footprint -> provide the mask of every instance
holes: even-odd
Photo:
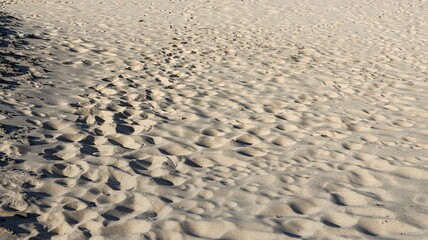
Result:
[[[79,151],[77,148],[72,145],[69,144],[65,145],[61,145],[56,148],[58,151],[53,155],[62,160],[68,160],[76,156]]]
[[[267,155],[268,154],[256,148],[246,147],[238,150],[238,154],[239,153],[245,156],[250,157],[259,157]]]
[[[213,137],[225,135],[224,134],[222,131],[215,129],[206,129],[202,131],[202,134],[209,136],[213,136]]]
[[[302,214],[307,215],[312,214],[318,212],[320,208],[318,206],[314,201],[310,200],[302,199],[297,199],[299,200],[294,200],[289,204],[293,211],[299,214]]]
[[[196,142],[196,144],[197,144],[204,147],[209,148],[217,148],[223,146],[225,142],[227,142],[228,141],[224,138],[218,137],[212,137],[202,136],[204,137],[200,137]]]
[[[43,123],[44,128],[50,130],[61,130],[69,126],[70,124],[68,122],[61,120],[51,120]]]
[[[278,137],[272,140],[272,143],[279,146],[291,146],[297,143],[293,140],[287,137],[279,136],[281,137]]]
[[[83,134],[62,134],[61,136],[57,137],[58,140],[66,142],[78,142],[84,138],[86,136]]]
[[[283,217],[292,216],[296,214],[290,206],[289,204],[285,203],[277,202],[279,203],[272,203],[265,207],[265,208],[260,214],[261,216],[272,217]]]
[[[110,170],[109,173],[110,173],[110,177],[108,181],[108,185],[114,189],[123,190],[128,190],[133,188],[137,185],[136,177],[130,174],[123,172],[120,170]]]
[[[81,173],[82,173],[82,169],[77,166],[78,165],[70,164],[54,164],[51,171],[52,171],[52,173],[62,177],[74,177]]]
[[[358,221],[358,217],[349,215],[344,213],[337,212],[331,211],[331,212],[327,214],[321,218],[324,223],[329,226],[341,228],[346,228],[354,226]]]
[[[319,223],[308,219],[296,219],[281,224],[282,226],[282,230],[290,236],[294,237],[303,238],[307,238],[311,236],[314,232],[322,227],[323,226]]]
[[[235,141],[242,144],[249,145],[254,145],[260,142],[260,140],[256,137],[252,135],[246,134],[244,135],[243,135],[237,138]]]
[[[419,230],[416,228],[403,222],[399,221],[395,219],[385,218],[368,218],[364,217],[359,220],[357,225],[360,230],[369,235],[373,236],[382,237],[395,236],[399,235],[417,233]]]
[[[234,229],[235,229],[235,225],[230,222],[222,220],[202,221],[190,220],[190,219],[185,221],[180,224],[185,232],[193,236],[209,239],[218,239],[222,237],[225,233]]]
[[[277,127],[278,129],[291,132],[292,131],[297,131],[298,129],[299,128],[295,125],[291,124],[281,124],[277,125]]]
[[[214,162],[211,160],[207,158],[201,157],[193,157],[188,160],[191,164],[196,166],[198,167],[205,168],[210,167],[214,165]]]
[[[187,146],[178,144],[169,144],[162,146],[160,149],[160,151],[165,153],[169,155],[182,156],[188,155],[195,151],[192,147]]]
[[[344,191],[337,192],[332,194],[333,199],[335,203],[340,205],[347,206],[363,206],[367,204],[366,198],[364,196],[357,193],[353,191],[348,190],[344,190]]]
[[[343,144],[343,146],[345,149],[352,150],[359,150],[363,148],[363,144],[362,144],[355,142],[347,142]]]
[[[130,220],[116,222],[114,221],[109,221],[109,224],[101,229],[101,233],[104,237],[119,236],[128,236],[131,234],[135,235],[147,233],[151,228],[153,224],[148,221],[137,219],[128,219]]]
[[[413,179],[428,180],[428,170],[423,169],[425,168],[421,168],[402,166],[397,166],[396,170],[394,171],[396,175],[406,178]]]
[[[138,149],[142,147],[142,144],[136,143],[134,137],[121,135],[122,136],[115,136],[110,138],[110,139],[112,142],[121,146],[128,149]]]

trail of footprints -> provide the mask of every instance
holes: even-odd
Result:
[[[100,83],[90,87],[94,92],[83,96],[89,101],[73,104],[75,121],[51,120],[43,123],[43,131],[62,132],[56,137],[61,144],[45,152],[57,162],[46,171],[54,175],[67,178],[65,182],[56,183],[67,187],[52,186],[44,191],[57,195],[62,193],[84,199],[86,204],[73,197],[62,199],[63,210],[54,214],[58,218],[66,218],[63,226],[48,226],[51,232],[60,234],[76,232],[74,226],[93,235],[145,234],[148,238],[159,236],[168,239],[180,236],[178,229],[182,229],[185,233],[202,238],[237,238],[258,236],[270,238],[297,237],[309,237],[313,234],[341,234],[340,228],[353,228],[355,236],[360,232],[371,235],[417,233],[425,217],[418,215],[412,225],[399,222],[394,213],[376,202],[388,201],[391,197],[377,188],[383,185],[372,171],[392,171],[402,177],[414,177],[415,168],[407,169],[393,165],[394,160],[360,152],[366,145],[397,146],[397,142],[379,139],[370,133],[370,120],[378,122],[386,119],[369,110],[365,118],[345,119],[339,115],[321,115],[311,111],[311,95],[296,96],[296,104],[279,103],[281,107],[261,106],[255,103],[244,109],[255,110],[239,118],[213,113],[241,107],[210,90],[188,94],[195,87],[156,77],[153,86],[143,83],[137,88],[131,85],[135,80],[131,73],[142,70],[134,67],[138,63],[128,61],[130,74],[102,78]],[[325,186],[315,186],[325,190],[315,196],[306,184],[311,183],[314,172],[332,181],[324,181]],[[393,132],[415,124],[405,119],[391,120],[389,127]],[[77,182],[83,181],[87,192],[69,193],[74,183],[72,179]],[[404,137],[402,145],[418,148],[412,139]],[[202,112],[197,106],[211,105],[210,113]],[[181,105],[182,95],[191,98],[189,103]],[[240,221],[233,223],[226,220],[234,216],[239,216]],[[235,97],[246,97],[246,93],[236,93]],[[218,216],[208,221],[205,216]],[[192,110],[192,101],[199,101]],[[338,143],[327,139],[342,139]],[[347,172],[337,175],[336,170]],[[261,224],[262,219],[270,224]],[[206,93],[211,98],[203,98]],[[372,193],[369,187],[375,187]],[[223,99],[226,103],[218,104]]]

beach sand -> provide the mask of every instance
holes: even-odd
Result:
[[[145,1],[105,0],[101,1],[1,0],[0,84],[0,239],[344,239],[428,239],[428,3],[424,0],[377,1],[371,0],[299,0]]]

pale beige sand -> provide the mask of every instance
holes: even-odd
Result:
[[[7,26],[16,31],[5,48],[18,55],[9,56],[12,65],[2,65],[2,73],[15,72],[15,76],[3,76],[4,80],[21,83],[11,87],[3,83],[0,98],[1,143],[0,196],[3,214],[0,224],[22,239],[251,239],[428,239],[428,3],[424,0],[359,1],[353,0],[309,0],[138,1],[110,0],[39,1],[20,0],[3,6],[5,12],[18,18],[21,26]],[[17,212],[28,213],[27,217],[11,215]],[[28,67],[20,70],[15,65]]]

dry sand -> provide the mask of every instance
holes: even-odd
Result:
[[[0,161],[0,239],[270,239],[428,239],[428,3],[424,0],[359,1],[355,0],[273,0],[173,1],[77,0],[69,1],[1,0],[1,24]]]

